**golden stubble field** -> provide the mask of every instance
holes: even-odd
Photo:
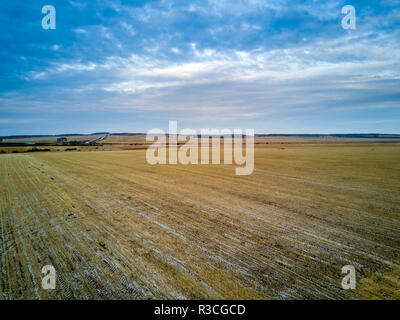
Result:
[[[400,299],[400,144],[364,144],[360,145],[276,145],[255,148],[255,172],[249,176],[235,176],[233,165],[147,165],[144,151],[53,152],[8,154],[0,154],[0,299],[97,299],[112,298],[133,299],[172,298],[283,299]],[[41,267],[52,264],[57,272],[57,290],[47,291],[41,288]],[[353,264],[357,271],[357,290],[342,290],[341,267]]]

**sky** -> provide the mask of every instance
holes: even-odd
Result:
[[[154,128],[168,129],[168,120],[178,120],[178,129],[191,128],[198,130],[206,128],[254,129],[256,133],[400,133],[400,0],[368,1],[304,0],[297,1],[275,0],[131,1],[1,0],[0,8],[0,135],[19,135],[112,132],[145,132]],[[343,29],[341,8],[351,4],[356,10],[356,29]],[[52,4],[56,10],[56,29],[42,29],[42,8]]]

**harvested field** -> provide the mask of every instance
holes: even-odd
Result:
[[[343,137],[345,138],[331,137],[300,137],[292,136],[294,137],[282,136],[255,136],[255,145],[276,144],[357,144],[388,143],[400,143],[400,137],[386,138],[351,138]],[[107,144],[124,145],[134,145],[149,144],[149,142],[146,142],[146,135],[141,134],[133,135],[125,135],[121,134],[115,135],[111,134],[103,141]]]
[[[232,165],[147,165],[144,150],[88,152],[43,152],[0,155],[0,274],[0,299],[98,299],[111,298],[134,299],[171,298],[284,299],[400,299],[400,144],[362,144],[356,145],[294,145],[257,147],[255,154],[255,172],[249,176],[235,176]],[[52,264],[57,270],[57,288],[51,292],[41,289],[41,267]],[[357,290],[342,290],[341,267],[350,264],[357,269]]]

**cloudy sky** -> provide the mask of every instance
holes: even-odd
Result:
[[[122,132],[144,132],[153,128],[167,128],[169,120],[178,120],[178,128],[252,128],[258,133],[400,133],[400,0],[293,1],[279,0],[128,1],[0,0],[0,135],[26,134],[90,133],[99,131]],[[357,30],[343,30],[341,23],[343,16],[341,10],[344,5],[352,5],[356,8]],[[42,7],[48,3],[56,7],[56,30],[42,29]]]

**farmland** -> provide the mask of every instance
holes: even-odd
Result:
[[[103,299],[110,298],[133,299],[220,299],[400,299],[400,144],[354,143],[304,144],[304,140],[282,145],[280,141],[266,145],[262,139],[255,141],[264,144],[256,147],[254,174],[247,176],[235,176],[233,165],[147,165],[145,150],[125,150],[119,145],[104,147],[115,151],[47,152],[0,154],[0,299]],[[57,288],[49,291],[41,289],[41,267],[53,264],[57,273]],[[353,265],[357,271],[357,290],[343,290],[341,268],[345,265]],[[109,137],[104,143],[119,143],[134,147],[138,137],[131,141],[125,137]]]

